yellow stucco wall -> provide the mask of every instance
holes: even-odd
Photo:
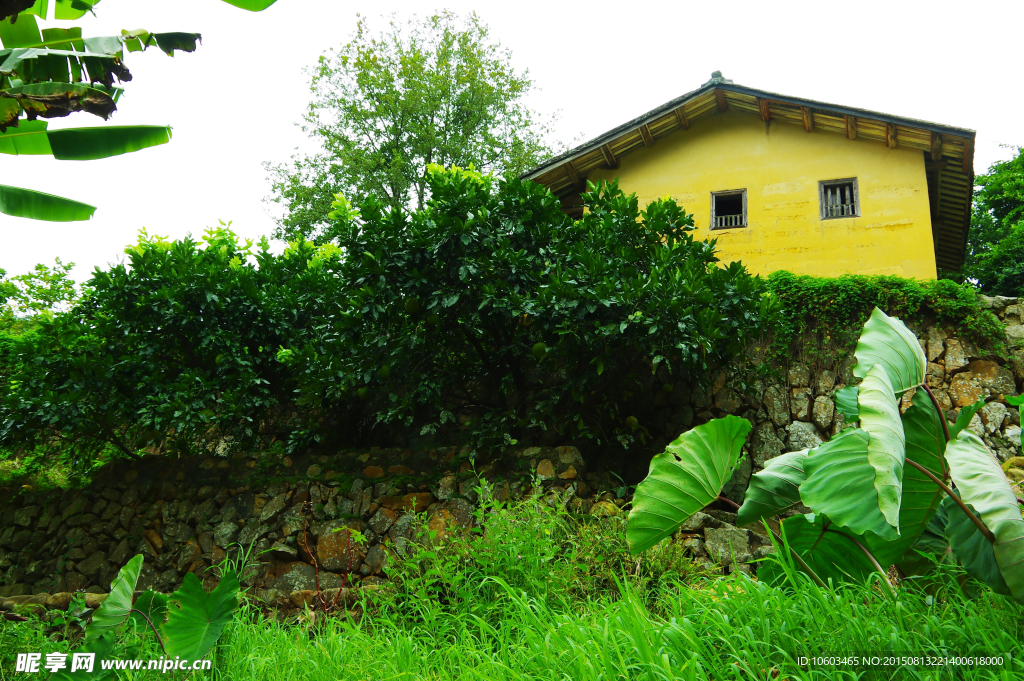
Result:
[[[849,140],[841,134],[819,131],[808,133],[800,126],[778,122],[764,123],[758,117],[741,112],[728,112],[696,121],[689,130],[680,130],[622,158],[619,168],[590,172],[589,181],[618,177],[623,191],[637,193],[641,206],[668,194],[694,214],[697,238],[718,238],[719,257],[726,263],[740,259],[752,273],[765,274],[782,269],[801,274],[836,276],[843,274],[888,274],[920,279],[935,279],[936,271],[923,151],[905,148],[891,149],[877,141]],[[825,180],[857,177],[860,197],[860,217],[820,220],[818,182]],[[748,226],[744,228],[709,230],[711,191],[747,189]]]

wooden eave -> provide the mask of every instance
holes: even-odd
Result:
[[[905,147],[927,151],[925,157],[936,262],[939,269],[958,270],[963,263],[969,224],[974,179],[973,166],[975,131],[762,91],[731,83],[712,81],[698,89],[664,104],[540,165],[522,176],[545,186],[565,201],[579,189],[591,170],[617,167],[621,158],[637,149],[653,145],[661,138],[678,130],[687,130],[698,120],[729,110],[746,112],[767,121],[774,120],[800,126],[809,131],[841,134],[848,138],[874,141],[892,148]]]

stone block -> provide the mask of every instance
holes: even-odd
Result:
[[[801,388],[793,388],[791,392],[790,403],[790,413],[794,420],[802,421],[808,418],[812,396],[812,392],[809,388],[803,387]]]
[[[766,390],[763,405],[768,416],[777,427],[782,427],[790,423],[790,411],[786,394],[782,389],[777,386],[771,386]]]
[[[961,341],[954,339],[947,339],[945,343],[946,350],[944,358],[944,364],[947,372],[952,372],[965,367],[968,363],[965,349]]]
[[[796,421],[787,426],[788,435],[787,440],[789,451],[796,451],[814,448],[822,444],[823,440],[819,435],[814,425],[806,422]]]
[[[974,403],[978,400],[987,397],[990,393],[989,389],[983,386],[980,380],[973,374],[969,372],[964,372],[954,376],[949,389],[949,394],[952,401],[957,407],[963,407]]]
[[[824,431],[832,424],[834,417],[835,409],[833,401],[830,397],[820,396],[815,399],[812,411],[812,422],[820,429]]]
[[[810,386],[810,369],[806,364],[800,363],[793,363],[788,370],[788,382],[791,388],[806,387]]]

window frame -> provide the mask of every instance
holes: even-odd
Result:
[[[857,176],[846,178],[827,180],[820,180],[818,184],[819,192],[819,213],[821,221],[828,220],[857,218],[861,217],[861,206],[859,196],[859,185]],[[826,207],[825,192],[827,188],[846,184],[852,184],[853,191],[854,211],[853,215],[843,215],[827,216]]]
[[[745,228],[749,227],[748,214],[747,191],[745,187],[741,189],[714,191],[710,192],[710,231]],[[716,198],[722,196],[733,196],[740,195],[742,202],[742,224],[729,226],[715,226],[716,218]]]

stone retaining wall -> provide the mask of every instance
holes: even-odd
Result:
[[[378,450],[294,459],[264,452],[198,459],[148,459],[111,465],[97,475],[88,490],[62,492],[7,489],[0,507],[0,598],[83,591],[102,594],[122,564],[139,552],[146,556],[138,587],[172,591],[189,570],[208,582],[216,581],[216,566],[227,559],[238,560],[238,547],[251,547],[256,566],[244,581],[269,600],[304,600],[315,586],[315,561],[323,590],[375,585],[387,577],[389,561],[407,552],[424,520],[437,539],[455,527],[473,527],[480,486],[500,500],[527,494],[536,480],[580,513],[619,516],[630,495],[605,472],[587,471],[586,460],[575,447],[534,447],[468,462],[469,450]],[[834,435],[844,425],[831,400],[834,391],[853,381],[850,358],[838,366],[792,362],[777,380],[750,380],[742,391],[736,378],[722,371],[707,388],[671,381],[658,371],[650,385],[654,412],[646,421],[659,448],[693,426],[732,413],[752,422],[745,463],[725,488],[725,495],[740,502],[752,473],[783,452],[812,447]],[[980,397],[989,401],[969,426],[984,439],[1013,481],[1024,481],[1024,459],[1020,455],[1020,413],[1005,403],[1005,397],[1018,394],[1024,382],[1024,350],[1014,349],[1009,362],[940,327],[913,328],[928,358],[928,382],[951,420]],[[690,522],[679,536],[693,554],[726,565],[731,551],[743,544],[738,560],[757,559],[770,548],[760,535],[734,527],[732,513],[710,512]],[[1024,305],[1011,298],[982,298],[1005,324],[1010,341],[1024,340]]]

